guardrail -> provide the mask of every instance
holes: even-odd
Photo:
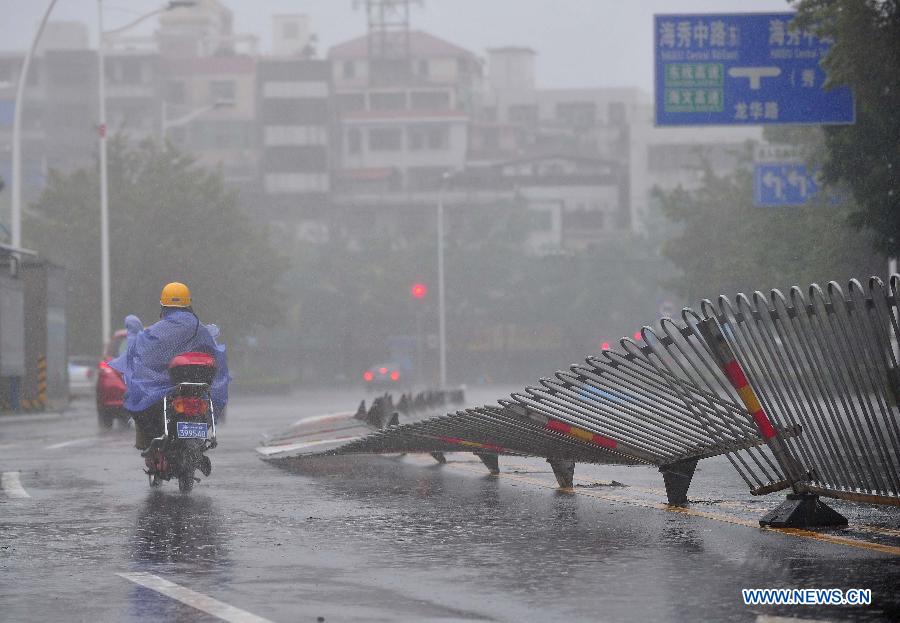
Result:
[[[806,296],[795,286],[786,297],[779,290],[702,301],[699,312],[685,307],[680,320],[662,319],[657,328],[643,327],[641,344],[623,337],[618,351],[606,351],[491,405],[400,425],[397,418],[377,421],[385,429],[327,448],[327,454],[430,452],[441,462],[445,451],[473,451],[496,474],[499,454],[545,457],[551,465],[561,487],[572,486],[575,462],[655,465],[662,472],[670,504],[684,503],[697,460],[724,454],[755,496],[791,489],[786,501],[759,521],[764,526],[836,526],[847,520],[818,500],[818,495],[868,503],[900,505],[900,371],[896,341],[900,334],[899,275],[893,275],[888,288],[875,276],[865,286],[852,279],[845,294],[837,283],[810,286]]]
[[[866,286],[851,279],[846,294],[835,281],[823,288],[813,283],[805,293],[795,286],[786,296],[776,289],[767,296],[758,291],[750,297],[738,295],[733,302],[725,296],[700,304],[708,327],[719,327],[719,343],[725,342],[745,373],[747,385],[755,390],[758,406],[774,426],[789,424],[801,427],[803,434],[784,442],[780,462],[795,491],[787,503],[763,520],[782,521],[796,506],[810,507],[812,496],[818,495],[860,502],[900,505],[900,415],[897,408],[898,380],[896,337],[900,331],[897,294],[900,276],[893,275],[887,288],[877,276],[869,279]]]

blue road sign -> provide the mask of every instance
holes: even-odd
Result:
[[[754,205],[762,207],[777,207],[800,206],[808,204],[818,191],[818,187],[812,174],[807,169],[805,165],[793,163],[757,163],[754,169]]]
[[[793,12],[777,13],[660,15],[654,16],[656,125],[847,124],[855,121],[854,99],[851,90],[845,87],[826,90],[824,86],[826,75],[819,64],[832,42],[814,36],[808,32],[792,28]]]

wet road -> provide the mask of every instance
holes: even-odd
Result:
[[[62,418],[0,419],[0,621],[319,621],[766,621],[770,615],[835,620],[898,620],[900,610],[900,512],[833,503],[851,519],[850,529],[813,534],[759,530],[755,521],[781,498],[753,499],[724,461],[702,461],[689,494],[693,502],[683,511],[666,510],[660,475],[650,468],[576,467],[576,490],[559,492],[548,465],[538,460],[501,459],[501,477],[491,477],[473,455],[452,455],[443,467],[421,456],[318,460],[278,466],[260,461],[253,450],[261,432],[278,430],[302,417],[355,408],[361,394],[309,391],[288,397],[235,398],[212,459],[214,472],[185,497],[172,482],[150,491],[129,430],[99,434],[90,404],[77,405]],[[872,588],[874,604],[868,607],[744,607],[740,588]],[[490,402],[504,391],[470,392],[469,403]],[[628,486],[607,486],[612,479]]]

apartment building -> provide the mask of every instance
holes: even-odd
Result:
[[[269,217],[281,220],[308,221],[323,217],[327,209],[327,198],[331,188],[330,167],[331,131],[332,117],[329,107],[331,95],[331,66],[325,61],[296,58],[272,58],[260,60],[257,66],[257,86],[260,157],[259,172],[262,189],[266,198],[265,211]]]
[[[412,30],[408,35],[408,56],[389,66],[370,56],[369,34],[332,47],[329,52],[340,131],[335,187],[338,192],[351,193],[362,191],[386,192],[427,190],[437,188],[444,172],[460,170],[465,167],[468,148],[468,126],[471,116],[472,100],[481,83],[481,66],[474,54],[428,33]]]

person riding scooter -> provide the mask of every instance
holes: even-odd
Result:
[[[126,386],[124,408],[131,414],[136,430],[135,446],[146,457],[151,441],[163,433],[163,399],[172,388],[168,367],[170,360],[177,355],[187,352],[205,352],[216,357],[217,372],[210,389],[212,400],[217,413],[222,413],[226,407],[229,378],[225,348],[216,341],[219,331],[215,324],[204,325],[193,311],[190,289],[182,283],[172,281],[163,288],[160,297],[160,321],[145,329],[138,317],[130,314],[124,322],[128,333],[126,352],[108,363],[111,367],[123,374]],[[209,465],[208,460],[202,470],[208,476],[207,469]]]

